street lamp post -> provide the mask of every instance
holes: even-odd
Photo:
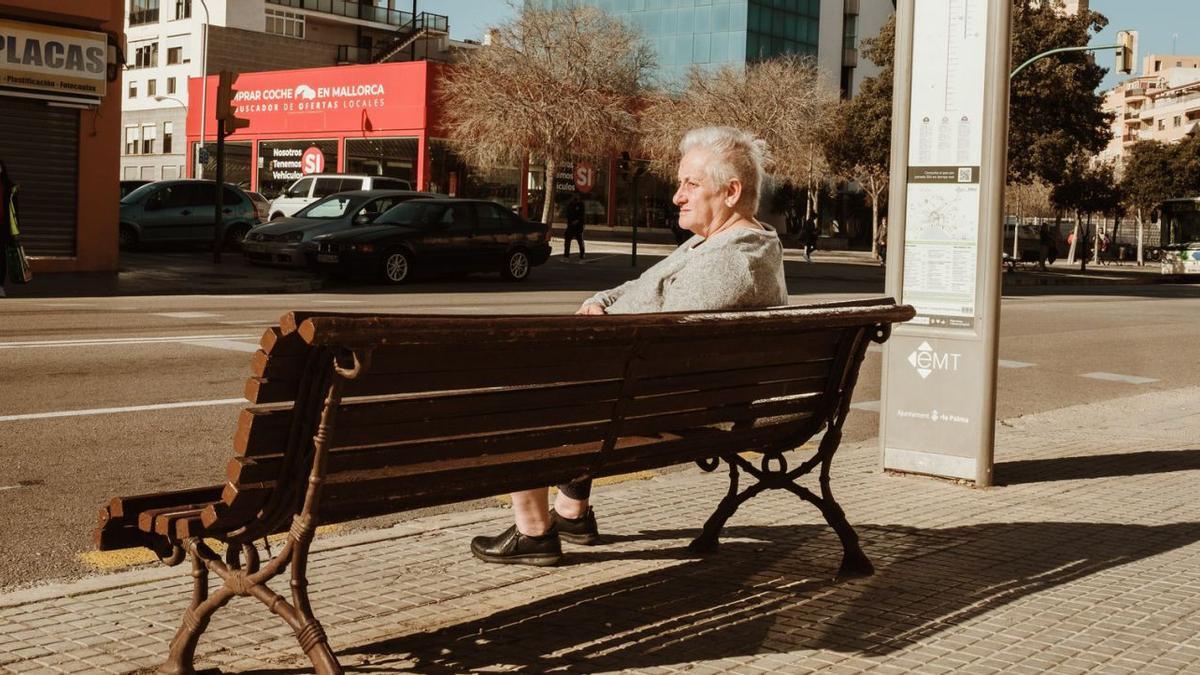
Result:
[[[185,119],[184,123],[185,135],[184,134],[185,144],[184,153],[186,158],[187,151],[186,146],[186,120],[187,104],[177,97],[166,95],[155,95],[154,100],[159,103],[162,103],[169,100],[174,102],[185,111]]]
[[[205,20],[201,36],[202,44],[202,61],[201,65],[202,95],[200,118],[200,147],[204,147],[206,140],[207,94],[207,36],[210,17],[205,0],[199,0],[205,14]],[[193,159],[196,166],[196,178],[203,178],[203,164],[199,160],[198,151]]]

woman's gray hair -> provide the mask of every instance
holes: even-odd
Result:
[[[706,165],[707,173],[716,186],[722,186],[734,178],[742,183],[742,194],[733,209],[744,215],[752,216],[757,212],[760,194],[765,181],[765,165],[771,160],[766,142],[750,133],[733,127],[714,127],[695,128],[686,133],[679,146],[682,155],[695,148],[703,148],[712,154],[716,160]]]

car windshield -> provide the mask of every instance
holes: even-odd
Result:
[[[400,204],[387,211],[375,220],[375,224],[418,225],[427,225],[437,221],[444,210],[444,206],[436,203],[423,201],[409,201]]]
[[[135,189],[120,200],[121,203],[133,203],[141,200],[148,193],[153,191],[158,188],[152,183],[148,183]]]
[[[344,195],[332,195],[310,205],[296,213],[295,217],[317,219],[333,219],[342,217],[348,212],[356,208],[363,200]]]

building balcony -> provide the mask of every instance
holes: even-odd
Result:
[[[1122,144],[1128,144],[1135,143],[1140,140],[1140,134],[1136,133],[1129,133],[1121,136]]]
[[[1133,111],[1131,112],[1125,112],[1123,116],[1123,120],[1139,120],[1140,116],[1138,111]]]
[[[265,0],[270,4],[328,14],[393,26],[397,28],[408,25],[412,20],[412,13],[383,7],[377,7],[364,3],[347,0]]]
[[[1146,89],[1143,87],[1139,87],[1135,88],[1125,89],[1125,99],[1144,98],[1146,95]]]

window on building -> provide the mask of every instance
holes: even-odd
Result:
[[[163,134],[162,151],[164,154],[168,154],[172,153],[173,129],[173,122],[168,121],[163,123]]]
[[[183,46],[178,46],[176,47],[169,47],[167,51],[167,65],[173,65],[183,63]]]
[[[175,0],[175,7],[174,18],[177,20],[190,18],[192,16],[191,11],[191,0]]]
[[[843,50],[856,49],[857,45],[857,33],[858,15],[845,15],[844,19],[843,42]]]
[[[139,129],[135,126],[125,127],[125,155],[134,155],[138,154],[139,146]]]
[[[267,9],[265,32],[273,34],[304,39],[305,19],[303,15],[279,10]]]
[[[1157,122],[1157,129],[1161,131],[1161,130],[1165,130],[1165,118],[1160,118]]]
[[[137,85],[136,81],[130,81],[128,89],[128,98],[132,99],[137,97],[138,92]]]
[[[135,51],[134,68],[139,68],[154,67],[158,65],[158,42],[152,42],[136,47]]]
[[[1181,120],[1181,116],[1176,115],[1178,116],[1174,116],[1173,121],[1173,127],[1177,128],[1181,126],[1182,122]]]
[[[167,94],[175,94],[177,90],[177,81],[175,77],[167,77]]]
[[[152,97],[157,95],[157,79],[151,79],[147,81],[147,95]]]
[[[154,154],[154,142],[156,139],[156,125],[144,125],[142,128],[142,143],[141,154]]]
[[[159,0],[131,0],[129,19],[129,25],[133,26],[159,22]]]
[[[1153,72],[1157,72],[1162,69],[1161,68],[1162,62],[1157,60],[1155,62],[1154,60],[1154,65]]]

